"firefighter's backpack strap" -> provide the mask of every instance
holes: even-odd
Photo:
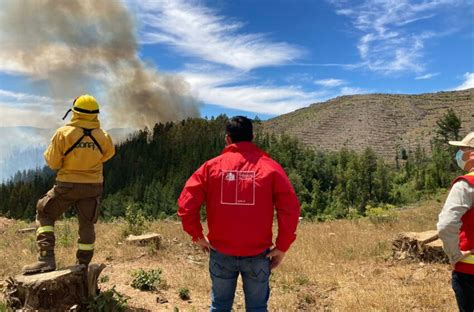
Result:
[[[88,129],[82,128],[83,130],[83,134],[68,150],[64,153],[64,157],[65,157],[77,147],[86,136],[91,138],[91,139],[97,147],[101,153],[102,155],[103,153],[103,151],[100,145],[93,135],[92,134],[93,129]]]

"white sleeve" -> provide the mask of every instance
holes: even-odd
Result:
[[[444,206],[439,216],[439,219],[437,225],[439,236],[443,243],[443,248],[448,256],[451,264],[454,264],[459,261],[462,256],[462,254],[459,248],[459,232],[462,225],[461,217],[473,206],[474,200],[474,188],[469,185],[466,181],[460,180],[454,184],[448,196]]]

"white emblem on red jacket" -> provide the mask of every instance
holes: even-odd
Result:
[[[222,171],[221,192],[221,204],[232,205],[255,205],[255,171],[245,171],[227,170]]]

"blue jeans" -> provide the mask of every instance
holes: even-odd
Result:
[[[452,274],[452,287],[455,293],[456,298],[460,312],[474,312],[474,275],[453,271]]]
[[[268,250],[258,255],[248,257],[230,256],[211,250],[210,255],[209,269],[212,283],[212,301],[210,311],[231,311],[234,299],[237,281],[239,273],[242,275],[243,287],[245,298],[246,311],[267,311],[267,305],[270,293],[269,282],[270,272],[270,261],[266,256]]]

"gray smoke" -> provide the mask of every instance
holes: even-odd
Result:
[[[157,122],[177,120],[199,116],[199,104],[191,95],[189,86],[180,76],[163,74],[144,63],[138,56],[135,24],[129,11],[123,2],[119,0],[0,0],[0,67],[29,77],[35,80],[47,82],[51,97],[58,99],[70,99],[84,93],[100,94],[99,98],[104,99],[102,106],[111,120],[108,124],[117,127],[150,127]],[[59,117],[68,107],[70,103],[58,102],[54,108]]]

